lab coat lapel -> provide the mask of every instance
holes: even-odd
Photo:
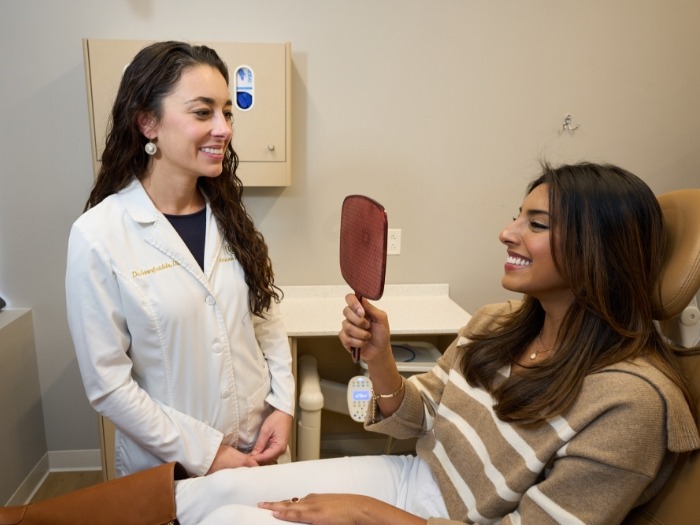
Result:
[[[208,281],[211,277],[212,272],[220,256],[223,239],[222,233],[207,201],[206,220],[207,221],[205,242],[204,265],[204,273]]]
[[[207,289],[209,293],[214,293],[207,278],[211,273],[215,258],[212,259],[211,253],[216,247],[221,245],[219,233],[207,202],[207,228],[205,240],[205,266],[206,276],[177,232],[164,215],[160,213],[150,199],[139,181],[135,179],[120,195],[131,218],[143,227],[144,240],[173,260],[194,277]]]

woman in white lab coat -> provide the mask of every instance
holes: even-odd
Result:
[[[276,304],[282,296],[274,281],[267,246],[242,204],[242,184],[236,173],[238,158],[232,147],[233,113],[226,66],[212,49],[178,42],[160,42],[142,49],[124,71],[114,106],[101,168],[83,214],[74,224],[69,239],[66,283],[68,319],[86,392],[94,408],[117,425],[115,467],[120,476],[173,460],[182,463],[191,475],[204,475],[225,468],[273,463],[287,448],[294,403],[294,384],[288,339]]]

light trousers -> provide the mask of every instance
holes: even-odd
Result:
[[[279,525],[283,522],[273,517],[270,511],[257,508],[259,502],[288,500],[294,497],[301,498],[311,493],[339,493],[364,495],[372,497],[422,517],[448,517],[443,498],[428,466],[420,458],[412,456],[362,456],[297,462],[268,466],[222,470],[207,476],[177,481],[175,491],[177,515],[181,525],[233,525]]]

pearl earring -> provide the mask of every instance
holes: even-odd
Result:
[[[157,152],[157,148],[156,144],[149,140],[149,142],[145,144],[144,148],[146,152],[149,156],[153,156]]]

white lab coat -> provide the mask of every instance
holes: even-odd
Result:
[[[87,395],[93,407],[117,425],[115,465],[119,476],[170,461],[180,461],[192,475],[206,474],[222,442],[247,452],[254,445],[260,426],[273,407],[294,415],[294,381],[291,369],[291,351],[280,314],[274,300],[264,320],[249,313],[248,290],[240,264],[228,249],[207,202],[204,272],[170,223],[155,207],[136,178],[125,190],[110,196],[75,220],[69,239],[66,281],[68,321]]]

